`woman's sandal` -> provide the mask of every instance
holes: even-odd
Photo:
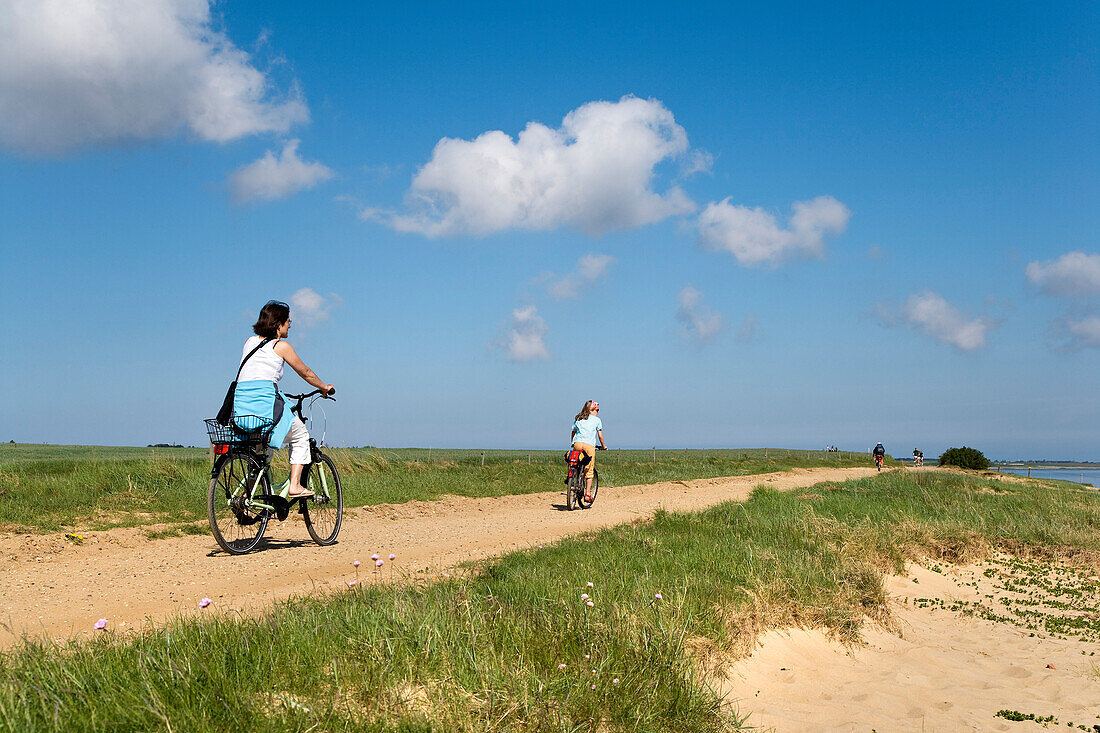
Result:
[[[292,491],[288,493],[288,498],[292,499],[299,498],[306,498],[316,495],[312,490],[305,489],[301,489],[299,493],[295,493]]]

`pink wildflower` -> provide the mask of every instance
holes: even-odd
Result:
[[[376,553],[371,555],[370,559],[373,560],[377,561],[379,559],[379,555]]]
[[[592,600],[588,600],[585,604],[589,607],[594,607],[594,603]]]
[[[388,556],[388,558],[391,562],[392,561],[396,559],[396,555],[392,553]]]
[[[620,683],[620,679],[618,678],[614,678],[612,682],[613,685],[617,685]]]
[[[199,604],[198,604],[200,608],[205,608],[210,605],[213,601],[209,598],[205,597],[200,600]]]
[[[105,628],[108,622],[106,618],[100,618],[94,625],[95,630],[101,630]]]
[[[594,587],[594,585],[591,581],[587,582],[587,587],[592,588]]]
[[[661,593],[659,592],[654,595],[656,600],[663,600],[663,597]]]
[[[380,559],[377,559],[375,563],[376,567],[381,567],[384,565],[384,561]]]
[[[561,670],[567,669],[566,668],[566,664],[562,663],[558,665],[558,669]]]
[[[585,654],[584,657],[587,660],[591,659],[590,658],[590,654]]]
[[[586,593],[582,593],[580,597],[582,601],[583,600],[587,600],[590,598],[588,594]]]
[[[349,581],[346,581],[349,588],[353,587],[357,584],[357,580],[353,580]]]
[[[359,560],[355,560],[352,564],[356,568],[360,566],[360,562]]]

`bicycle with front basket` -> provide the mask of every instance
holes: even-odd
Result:
[[[285,520],[296,503],[310,537],[320,546],[335,544],[341,527],[342,515],[342,489],[339,475],[333,462],[322,450],[316,439],[310,438],[311,462],[303,468],[302,485],[314,492],[312,496],[290,497],[290,476],[273,489],[272,454],[268,441],[275,426],[271,420],[254,416],[237,416],[225,427],[212,418],[205,421],[215,454],[208,494],[208,516],[213,536],[221,548],[231,554],[247,554],[259,544],[270,519]],[[312,398],[309,407],[320,397],[334,400],[319,389],[309,393],[285,396],[296,403],[289,409],[303,422],[303,401]]]

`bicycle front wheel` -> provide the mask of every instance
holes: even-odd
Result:
[[[261,540],[270,515],[267,510],[257,508],[252,505],[252,498],[258,495],[270,493],[267,478],[262,463],[250,455],[240,453],[229,456],[221,465],[211,480],[208,493],[208,516],[213,536],[221,548],[231,554],[244,554],[255,548]]]
[[[304,522],[311,537],[316,543],[323,546],[333,544],[336,540],[341,527],[342,517],[342,489],[338,473],[331,459],[321,454],[318,460],[310,467],[308,488],[314,492],[313,496],[302,501]]]

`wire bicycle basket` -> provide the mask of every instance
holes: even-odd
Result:
[[[222,425],[215,419],[208,419],[204,420],[211,443],[216,444],[230,444],[240,446],[260,447],[266,445],[275,426],[271,419],[254,415],[237,415],[232,418],[228,425]]]

